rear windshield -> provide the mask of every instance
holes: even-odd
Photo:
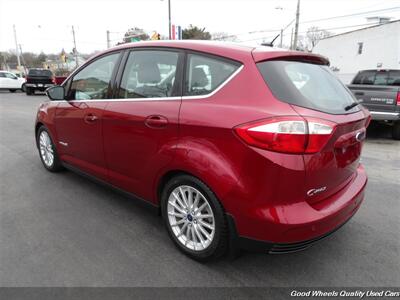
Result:
[[[32,69],[30,70],[29,71],[28,75],[33,76],[45,76],[50,77],[52,76],[52,72],[49,70]]]
[[[366,70],[368,71],[363,71],[359,72],[353,80],[352,84],[371,85],[385,85],[400,86],[400,70],[381,70],[377,71],[371,70]]]
[[[345,107],[355,102],[355,99],[349,90],[336,77],[327,66],[295,61],[287,61],[276,60],[258,63],[257,65],[267,85],[268,85],[275,97],[282,101],[292,104],[332,114],[340,114],[358,111],[359,107],[355,107],[348,111],[345,110]]]

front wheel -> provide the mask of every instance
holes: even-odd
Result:
[[[163,218],[169,234],[175,244],[183,253],[196,260],[203,262],[218,258],[226,252],[228,245],[228,234],[226,218],[222,207],[215,195],[203,182],[193,176],[185,175],[180,175],[170,180],[166,185],[162,194],[161,205]]]
[[[44,126],[41,126],[37,133],[36,140],[41,160],[44,166],[48,171],[55,172],[62,170],[62,165],[60,161],[55,147],[47,130]]]
[[[30,88],[26,88],[26,95],[30,95],[34,94],[34,90]]]

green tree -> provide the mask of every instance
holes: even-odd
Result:
[[[201,28],[194,26],[191,24],[190,23],[189,27],[182,30],[182,38],[185,39],[207,40],[211,40],[211,36],[210,32],[206,31],[205,28],[206,27]]]
[[[122,43],[128,43],[133,41],[133,39],[136,40],[142,41],[149,40],[150,38],[148,34],[144,32],[144,30],[140,28],[136,27],[126,30],[128,31],[124,34],[123,41]]]

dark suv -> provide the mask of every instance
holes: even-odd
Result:
[[[52,72],[47,69],[34,68],[30,69],[26,78],[26,94],[28,95],[32,95],[37,90],[44,92],[46,89],[54,85],[55,85],[55,78]]]

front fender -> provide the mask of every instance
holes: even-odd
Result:
[[[55,144],[56,148],[58,148],[58,144],[56,141],[58,140],[56,131],[55,127],[54,118],[58,104],[57,102],[46,101],[46,102],[41,103],[38,109],[36,117],[35,126],[35,137],[40,124],[42,124],[48,129],[50,136]]]

